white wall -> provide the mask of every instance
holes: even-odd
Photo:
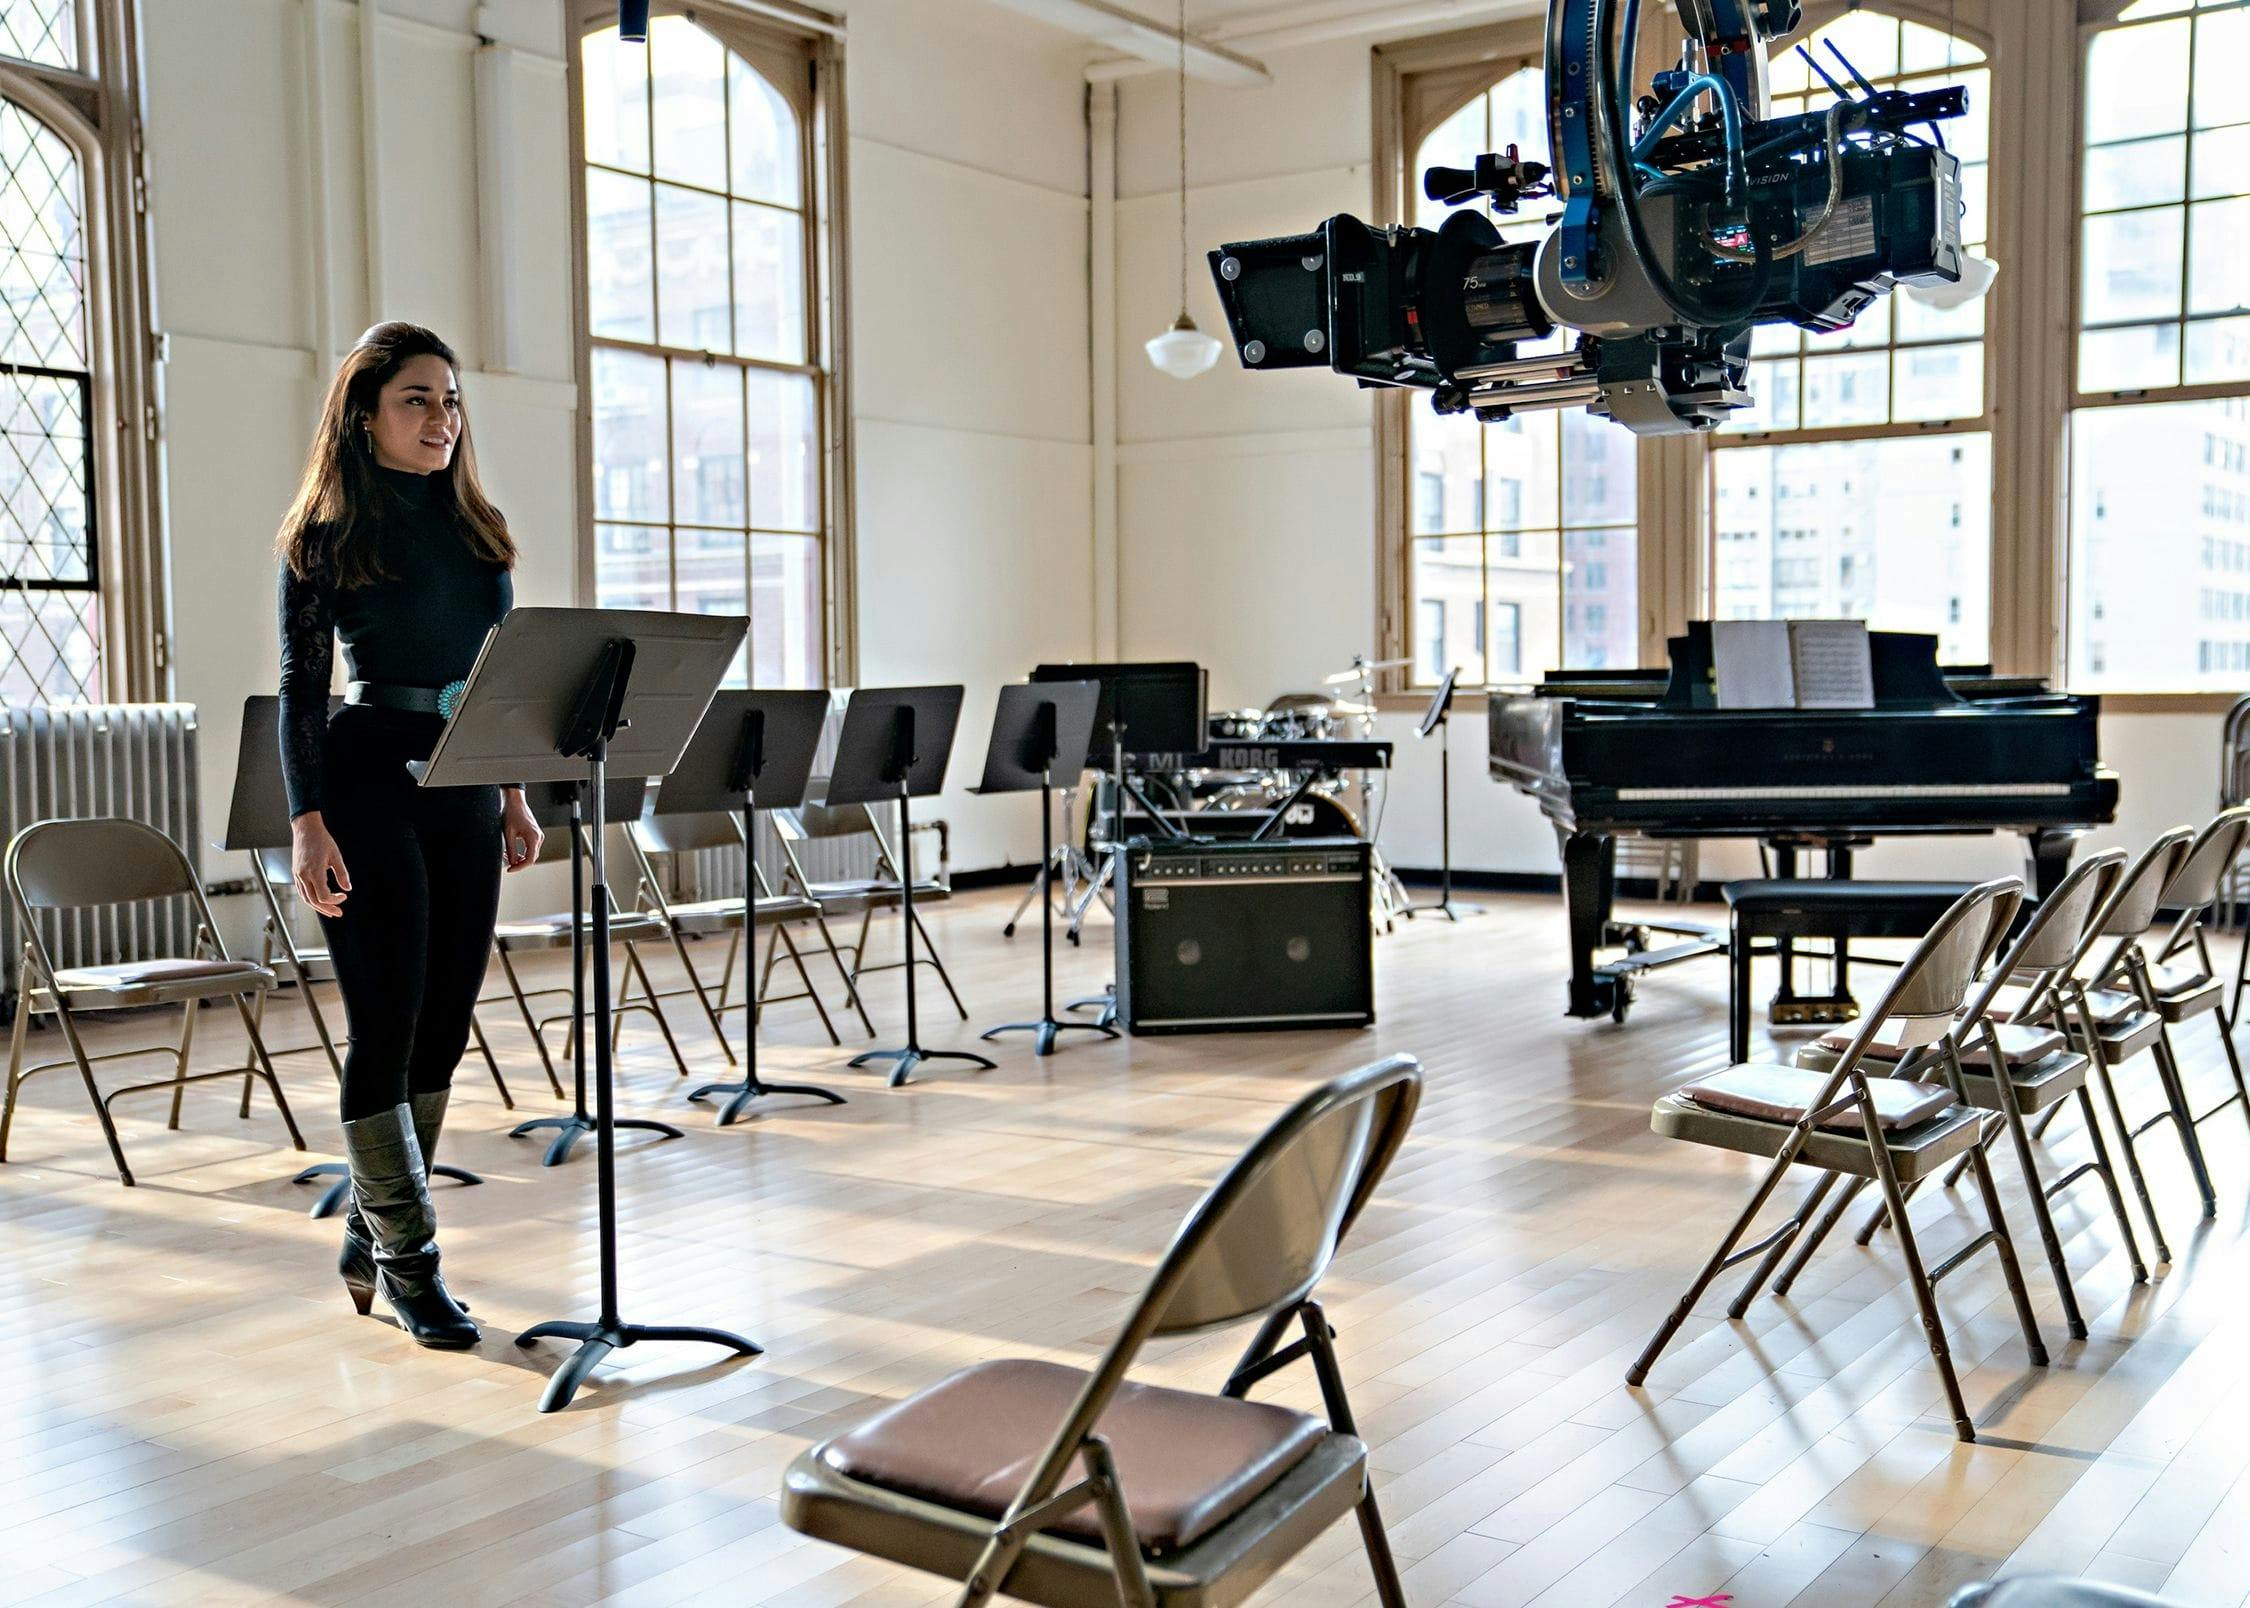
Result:
[[[573,602],[576,488],[569,284],[566,38],[558,0],[380,0],[382,306],[369,306],[363,199],[358,7],[344,0],[199,0],[145,6],[149,158],[161,326],[169,335],[166,491],[174,550],[177,695],[201,706],[206,835],[223,829],[244,696],[276,684],[272,536],[296,480],[333,354],[379,317],[414,318],[457,346],[484,475],[523,547],[516,592],[521,603]],[[862,683],[966,680],[970,693],[944,814],[954,823],[957,864],[1035,860],[1037,815],[1020,800],[970,800],[996,687],[1044,658],[1086,657],[1091,643],[1089,363],[1082,51],[1071,41],[971,0],[854,0],[847,49]],[[524,344],[518,374],[485,373],[476,190],[474,57],[479,32],[513,49],[515,246],[510,284]],[[316,128],[327,144],[329,328],[315,329],[319,260],[310,151]],[[308,88],[303,30],[317,13],[328,63],[322,84]],[[511,908],[557,900],[561,886],[510,879]],[[206,853],[211,875],[238,874]]]
[[[1168,324],[1178,302],[1174,79],[1152,74],[1123,84],[1119,120],[1119,583],[1122,657],[1191,656],[1210,666],[1214,707],[1250,706],[1310,685],[1375,645],[1378,605],[1373,414],[1369,395],[1324,370],[1249,376],[1229,353],[1212,373],[1183,384],[1155,372],[1139,344]],[[1225,328],[1201,253],[1220,242],[1305,232],[1338,210],[1367,217],[1373,203],[1370,46],[1362,39],[1261,55],[1274,81],[1252,89],[1190,85],[1189,308],[1207,331]],[[2216,801],[2219,716],[2105,715],[2100,726],[2103,757],[2124,779],[2119,823],[2091,840],[2139,847],[2160,828],[2207,817]],[[1561,868],[1553,830],[1529,798],[1487,778],[1483,700],[1467,698],[1451,728],[1454,862],[1458,868],[1552,875]],[[1437,744],[1413,740],[1413,717],[1384,715],[1379,730],[1399,745],[1381,842],[1395,865],[1434,868],[1440,859]],[[2019,839],[1888,839],[1859,861],[1864,875],[1963,877],[2018,868]],[[1754,846],[1722,843],[1703,853],[1705,876],[1755,875]]]
[[[965,682],[966,704],[941,814],[951,823],[956,867],[1037,863],[1037,809],[1024,798],[973,799],[997,690],[1042,661],[1089,657],[1092,642],[1091,479],[1085,129],[1081,48],[1068,38],[970,0],[853,0],[849,10],[854,384],[857,444],[860,679],[864,685]]]
[[[538,605],[571,602],[575,544],[573,481],[552,468],[572,460],[575,395],[567,308],[565,95],[559,7],[527,0],[486,7],[485,29],[515,49],[514,189],[523,234],[510,291],[522,310],[519,372],[480,373],[487,340],[478,318],[473,7],[439,0],[390,0],[379,34],[383,306],[369,305],[361,142],[358,8],[331,0],[208,0],[143,8],[148,156],[160,326],[172,337],[165,377],[166,496],[173,549],[176,695],[200,706],[205,835],[220,836],[235,765],[242,698],[276,687],[273,536],[299,471],[334,354],[380,317],[407,317],[439,329],[464,357],[463,383],[484,475],[521,545],[517,600]],[[315,122],[326,138],[329,199],[328,329],[316,329],[317,286],[323,273],[309,154]],[[304,29],[317,14],[327,61],[321,84],[308,85]],[[211,875],[239,875],[242,869],[205,852]],[[511,884],[515,901],[555,892]]]

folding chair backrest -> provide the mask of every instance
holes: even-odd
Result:
[[[1332,1079],[1300,1096],[1234,1163],[1188,1215],[1139,1301],[1081,1390],[1069,1414],[1016,1498],[1012,1512],[1044,1499],[1095,1424],[1145,1341],[1287,1312],[1310,1295],[1403,1143],[1419,1102],[1423,1073],[1415,1058],[1400,1054]]]
[[[2221,883],[2243,851],[2245,838],[2250,836],[2250,806],[2223,810],[2194,838],[2160,893],[2158,904],[2164,909],[2200,911],[2217,901]]]
[[[1935,1043],[1949,1031],[1970,990],[2011,927],[2023,897],[2023,882],[2013,877],[1990,880],[1966,891],[1944,912],[1904,962],[1874,1007],[1865,1015],[1841,1064],[1853,1064],[1879,1036],[1908,1050]]]
[[[2127,939],[2139,938],[2153,925],[2162,906],[2162,898],[2196,834],[2185,825],[2165,832],[2126,870],[2101,917],[2102,934]]]
[[[2034,993],[2024,1002],[2024,1013],[2036,1016],[2050,979],[2070,971],[2099,936],[2096,919],[2123,872],[2127,857],[2123,849],[2111,849],[2082,859],[2053,891],[2040,901],[2025,927],[1989,975],[1967,1012],[1964,1026],[1974,1028],[2001,989],[2013,980],[2030,982]]]
[[[810,839],[831,839],[863,834],[870,831],[870,816],[866,807],[858,804],[832,807],[818,801],[825,796],[829,778],[815,775],[810,781],[806,801],[794,811],[784,812],[791,816],[800,836]]]
[[[740,848],[742,841],[739,817],[723,811],[708,811],[671,814],[645,814],[633,827],[644,849],[651,853],[678,854],[725,848]]]
[[[271,694],[250,696],[244,700],[236,773],[225,836],[219,847],[233,852],[289,847],[292,838],[287,797],[279,753],[279,698]]]
[[[7,850],[6,876],[17,898],[29,909],[67,909],[199,894],[198,878],[180,848],[159,829],[141,822],[116,816],[39,821],[19,832]]]
[[[541,853],[542,862],[555,857],[556,828],[569,823],[571,801],[581,784],[573,782],[554,782],[529,785],[525,797],[534,817],[548,836],[549,851]],[[640,818],[647,786],[645,777],[610,777],[604,789],[604,818],[608,825],[620,826]],[[567,838],[560,846],[560,853],[568,854]],[[591,820],[590,808],[585,818]]]
[[[1406,1134],[1420,1095],[1419,1064],[1403,1055],[1357,1070],[1309,1092],[1270,1126],[1191,1212],[1152,1280],[1142,1308],[1152,1337],[1191,1333],[1286,1309],[1305,1298],[1323,1276],[1344,1232],[1369,1197]]]
[[[2220,808],[2224,809],[2250,802],[2250,694],[2238,698],[2228,712],[2223,726]]]

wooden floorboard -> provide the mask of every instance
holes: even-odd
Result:
[[[1986,1256],[1946,1282],[1940,1301],[1981,1444],[1956,1443],[1891,1237],[1864,1251],[1839,1234],[1791,1293],[1728,1322],[1729,1283],[1700,1304],[1640,1391],[1622,1374],[1749,1190],[1757,1164],[1654,1138],[1650,1100],[1724,1060],[1724,973],[1714,961],[1651,977],[1625,1026],[1564,1019],[1562,917],[1553,899],[1489,895],[1481,920],[1405,926],[1378,944],[1380,1024],[1371,1032],[1073,1041],[1046,1061],[1006,1039],[992,1074],[937,1064],[904,1091],[845,1067],[802,1004],[773,1013],[764,1060],[849,1094],[840,1109],[783,1100],[725,1131],[694,1106],[645,1017],[625,1026],[620,1109],[681,1122],[685,1139],[620,1145],[625,1315],[738,1328],[768,1349],[747,1363],[694,1347],[641,1347],[611,1359],[564,1415],[534,1411],[560,1347],[515,1348],[518,1328],[594,1308],[592,1149],[554,1170],[507,1127],[554,1108],[513,1007],[487,1007],[483,1022],[523,1110],[507,1114],[474,1059],[464,1070],[444,1152],[487,1182],[439,1190],[448,1271],[488,1329],[475,1352],[420,1352],[384,1317],[356,1318],[333,1274],[334,1224],[309,1222],[297,1165],[337,1155],[333,1086],[319,1056],[288,1056],[283,1075],[314,1152],[300,1159],[262,1098],[241,1122],[231,1082],[191,1088],[181,1130],[166,1132],[162,1094],[120,1102],[138,1188],[119,1188],[72,1074],[30,1084],[0,1182],[0,1604],[920,1604],[949,1601],[949,1586],[803,1539],[780,1524],[776,1492],[790,1458],[856,1416],[974,1360],[1016,1354],[1085,1362],[1106,1341],[1183,1212],[1283,1104],[1316,1079],[1393,1050],[1420,1055],[1430,1078],[1417,1130],[1328,1280],[1326,1298],[1412,1601],[1474,1608],[1653,1608],[1722,1594],[1726,1608],[1940,1605],[1964,1581],[2035,1569],[2096,1576],[2234,1608],[2250,1588],[2250,1126],[2230,1113],[2206,1128],[2221,1213],[2203,1222],[2179,1156],[2152,1134],[2152,1182],[2178,1261],[2136,1288],[2098,1186],[2081,1186],[2056,1213],[2092,1336],[2068,1343],[2011,1156],[1995,1163],[2053,1363],[2030,1368],[1998,1265]],[[1037,1013],[1037,950],[999,933],[1016,896],[992,891],[929,913],[974,1021],[963,1028],[933,987],[922,1014],[933,1047],[970,1046],[976,1028]],[[1354,1528],[1328,1532],[1258,1599],[1312,1606],[1373,1601]],[[1240,1339],[1221,1335],[1156,1348],[1141,1377],[1211,1387]],[[1980,1226],[1973,1189],[1916,1201],[1923,1246],[1937,1256]],[[1110,972],[1106,924],[1057,957],[1063,998],[1096,990]],[[2224,1066],[2208,1019],[2179,1035],[2192,1082],[2215,1095]],[[686,998],[672,1018],[699,1082],[725,1067]],[[197,1056],[215,1066],[241,1051],[240,1029],[206,1012]],[[870,981],[881,1042],[899,1030],[898,972]],[[278,1002],[272,1038],[307,1042],[301,1008]],[[1311,1408],[1310,1378],[1281,1377],[1264,1394]],[[2074,1166],[2085,1142],[2066,1121],[2048,1155]],[[102,1022],[95,1048],[139,1041],[130,1025]],[[2155,1097],[2141,1067],[2124,1080],[2137,1113]],[[671,954],[648,951],[660,987],[683,981]]]

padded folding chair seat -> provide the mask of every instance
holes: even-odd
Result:
[[[496,924],[495,935],[500,942],[517,947],[566,946],[572,941],[573,912],[564,911]],[[638,941],[662,937],[665,930],[662,921],[655,916],[636,912],[620,912],[609,917],[609,934],[613,941]],[[586,926],[590,938],[593,925],[589,916]]]
[[[2002,1055],[2011,1066],[2024,1066],[2039,1062],[2068,1047],[2063,1033],[2050,1028],[1997,1023]],[[1903,1054],[1896,1023],[1890,1024],[1869,1044],[1868,1057],[1879,1062],[1896,1063]],[[1960,1058],[1964,1068],[1991,1067],[1991,1050],[1983,1031],[1977,1031],[1960,1048]],[[1833,1052],[1828,1065],[1850,1045],[1855,1034],[1851,1029],[1837,1029],[1822,1036],[1817,1042],[1821,1048]],[[1799,1055],[1799,1066],[1814,1065]]]
[[[1824,1088],[1827,1074],[1770,1063],[1749,1063],[1677,1090],[1655,1102],[1651,1130],[1664,1136],[1762,1157],[1777,1157],[1790,1136],[1793,1123]],[[1880,1076],[1869,1081],[1893,1166],[1902,1184],[1925,1175],[1973,1147],[1980,1133],[1981,1117],[1959,1104],[1948,1088]],[[1834,1172],[1873,1177],[1873,1159],[1857,1106],[1824,1120],[1806,1140],[1797,1157],[1804,1164]]]
[[[812,883],[805,892],[829,914],[857,914],[870,910],[886,910],[898,907],[902,902],[900,884],[890,879],[869,878]],[[917,879],[914,884],[914,900],[919,904],[950,899],[950,888],[929,879]]]
[[[742,926],[743,899],[736,897],[665,904],[664,911],[675,931],[691,933],[704,933],[739,930]],[[760,916],[765,917],[764,901],[760,901]]]
[[[2097,988],[2085,991],[2088,1006],[2097,1023],[2105,1026],[2121,1021],[2142,1009],[2139,997],[2130,991]],[[2031,991],[2029,986],[2017,984],[2004,985],[1995,995],[1986,1014],[1998,1023],[2009,1023],[2021,1010]]]
[[[156,958],[99,966],[58,969],[54,979],[76,1009],[91,1009],[171,1003],[221,994],[268,991],[276,985],[276,975],[268,968],[249,961],[190,958]],[[45,987],[32,990],[33,1010],[53,1009],[52,995]]]
[[[2089,1065],[2086,1057],[2065,1047],[2058,1035],[2053,1051],[2035,1058],[2019,1058],[2004,1041],[2016,1103],[2022,1114],[2037,1114],[2067,1097],[2084,1084]],[[1970,1104],[1983,1111],[2003,1110],[1988,1055],[1974,1065],[1963,1063],[1963,1084]],[[1841,1054],[1823,1041],[1799,1049],[1794,1060],[1799,1068],[1823,1074],[1833,1069]]]
[[[2178,1024],[2217,1009],[2223,997],[2224,983],[2201,969],[2165,964],[2150,966],[2150,982],[2157,1001],[2157,1007],[2167,1023]]]
[[[1038,1455],[1085,1385],[1088,1375],[1075,1368],[1034,1360],[1000,1360],[965,1368],[871,1418],[822,1447],[825,1465],[850,1478],[997,1520],[1020,1487],[1025,1464]],[[1242,1509],[1310,1452],[1330,1430],[1320,1419],[1282,1406],[1127,1383],[1095,1426],[1109,1440],[1137,1539],[1147,1555],[1164,1555],[1190,1545]],[[1103,1538],[1097,1513],[1089,1506],[1057,1522],[1056,1531],[1098,1543]]]
[[[1126,1383],[1097,1423],[1107,1440],[1158,1603],[1175,1608],[1238,1600],[1243,1585],[1262,1578],[1359,1502],[1365,1483],[1366,1445],[1312,1417],[1278,1406]],[[793,1465],[783,1488],[783,1519],[800,1532],[919,1568],[963,1578],[1088,1376],[1078,1370],[1040,1361],[1009,1359],[965,1369],[866,1421]],[[1008,1582],[1008,1597],[1063,1607],[1116,1600],[1115,1575],[1089,1505],[1035,1535]]]

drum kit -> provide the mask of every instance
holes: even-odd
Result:
[[[1283,693],[1265,706],[1213,712],[1208,726],[1213,744],[1373,738],[1377,681],[1383,672],[1408,665],[1407,659],[1375,660],[1356,654],[1349,668],[1324,677],[1319,691]],[[1269,814],[1290,799],[1300,778],[1285,770],[1240,771],[1199,768],[1141,773],[1136,788],[1150,806],[1189,823],[1189,831],[1211,824],[1211,812]],[[1110,782],[1104,777],[1089,795],[1082,825],[1065,835],[1054,863],[1033,883],[1004,930],[1010,935],[1033,900],[1045,892],[1058,899],[1070,941],[1077,943],[1086,914],[1096,900],[1109,904],[1106,835],[1111,821]],[[1370,819],[1378,831],[1388,773],[1361,771],[1353,781],[1340,770],[1322,775],[1291,804],[1275,831],[1289,838],[1372,837]],[[1408,903],[1406,891],[1377,851],[1374,917],[1386,931]],[[1076,804],[1074,788],[1062,805],[1070,813]]]

